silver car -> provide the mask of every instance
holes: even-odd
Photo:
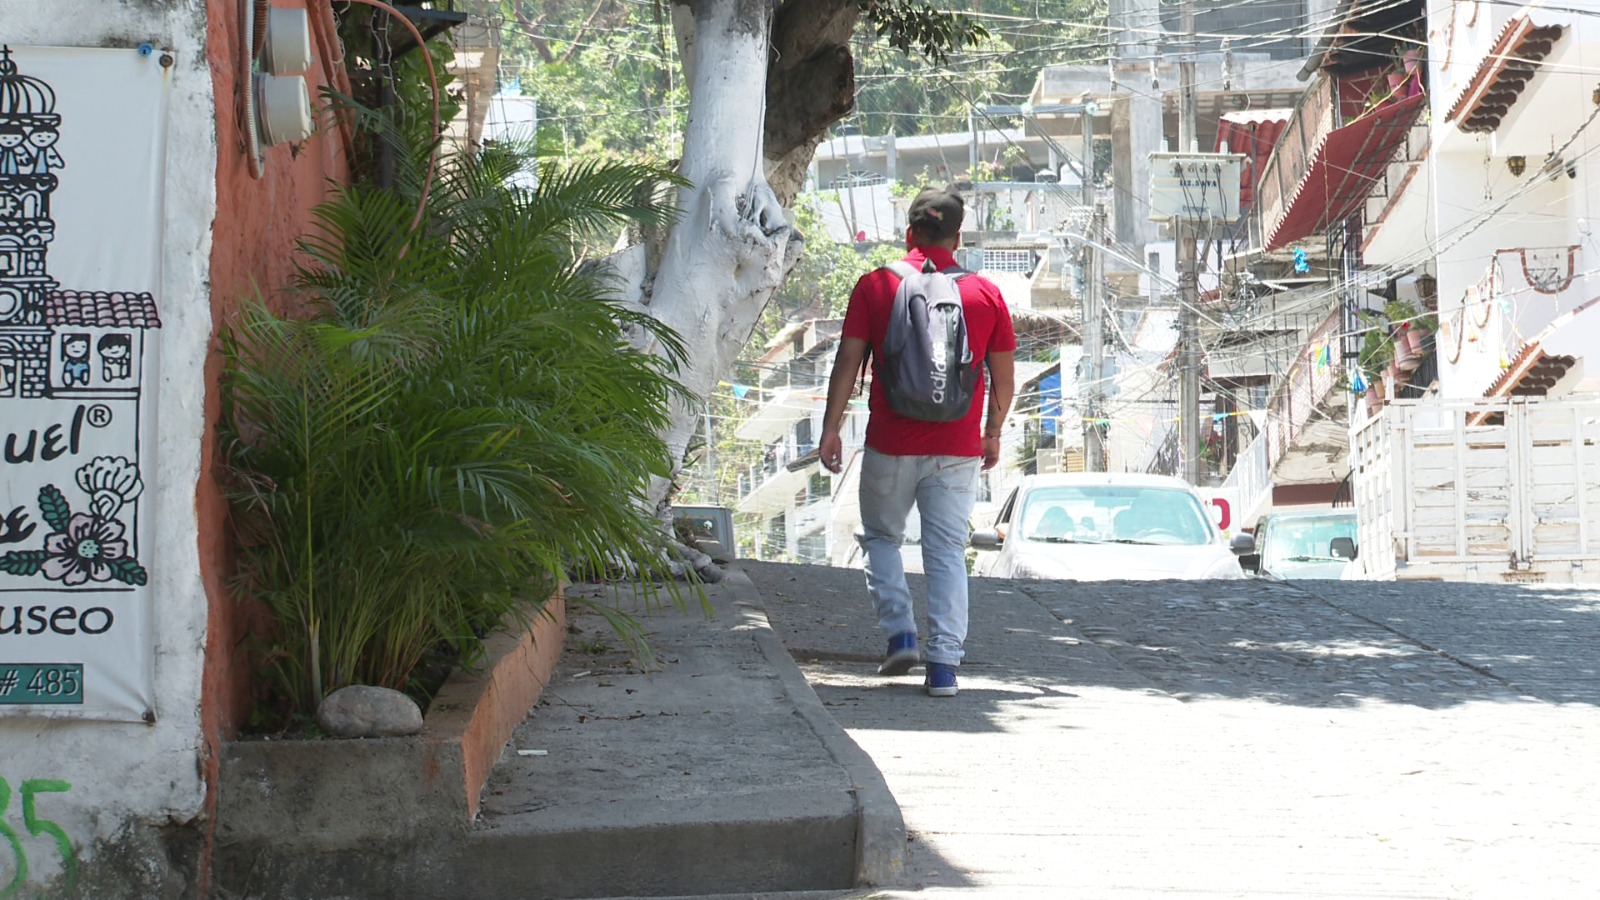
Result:
[[[1000,577],[1077,580],[1240,579],[1244,576],[1234,551],[1213,522],[1203,501],[1188,483],[1173,477],[1151,475],[1085,473],[1026,476],[1003,505],[992,528],[973,532],[970,544],[981,552],[974,573]]]
[[[1357,539],[1357,517],[1353,511],[1324,508],[1272,512],[1261,518],[1256,525],[1251,553],[1240,557],[1243,567],[1265,577],[1281,579],[1342,579],[1349,573],[1358,554]]]

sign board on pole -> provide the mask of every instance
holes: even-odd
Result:
[[[1234,221],[1240,216],[1241,172],[1245,156],[1237,154],[1187,154],[1159,152],[1149,154],[1151,178],[1149,219],[1164,222],[1175,217],[1187,221]]]

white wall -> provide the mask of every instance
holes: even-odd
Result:
[[[1436,40],[1433,55],[1435,134],[1431,163],[1437,189],[1432,206],[1437,225],[1441,392],[1447,398],[1481,397],[1525,343],[1539,336],[1552,322],[1600,293],[1600,265],[1600,249],[1590,219],[1600,207],[1600,163],[1590,153],[1593,144],[1583,129],[1592,107],[1586,96],[1592,84],[1573,63],[1600,52],[1600,31],[1585,16],[1559,11],[1534,12],[1534,24],[1565,24],[1569,28],[1494,134],[1464,133],[1443,121],[1509,13],[1489,6],[1477,26],[1457,25],[1456,62],[1443,71],[1443,47]],[[1552,294],[1535,288],[1524,268],[1524,255],[1536,272],[1540,253],[1563,258],[1567,247],[1575,247],[1572,281]],[[1600,335],[1600,318],[1591,313],[1579,317],[1550,338],[1551,352],[1584,355]],[[1572,173],[1564,165],[1550,175],[1539,174],[1546,153],[1565,144],[1574,133],[1580,136],[1564,152]],[[1523,156],[1524,173],[1513,174],[1508,163],[1511,156]],[[1487,278],[1492,262],[1497,264],[1498,277],[1491,286]],[[1568,102],[1580,92],[1582,102]]]
[[[814,196],[819,200],[817,208],[830,240],[842,243],[853,242],[858,232],[865,232],[865,240],[894,242],[902,239],[904,234],[904,213],[896,207],[890,185],[886,184],[825,189]]]
[[[145,40],[173,55],[165,177],[165,222],[151,224],[162,229],[161,329],[152,331],[163,370],[158,392],[159,439],[145,471],[147,514],[154,517],[155,565],[148,567],[157,603],[154,640],[155,723],[146,725],[7,716],[0,719],[0,774],[11,787],[13,798],[0,819],[18,834],[29,869],[27,896],[61,875],[63,862],[50,835],[33,836],[24,828],[18,791],[26,779],[51,779],[69,783],[70,791],[38,795],[37,814],[58,824],[73,844],[80,872],[113,849],[132,853],[156,885],[171,880],[155,829],[194,822],[202,811],[200,695],[208,607],[198,569],[195,496],[202,436],[203,366],[211,327],[207,279],[215,201],[215,126],[211,76],[206,57],[204,3],[194,2],[108,3],[103,0],[0,0],[5,43],[14,46],[136,47]]]

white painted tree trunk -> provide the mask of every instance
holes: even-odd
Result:
[[[690,355],[678,378],[703,403],[737,359],[769,297],[798,258],[802,243],[789,226],[787,214],[767,182],[762,144],[772,7],[768,0],[693,0],[674,6],[674,20],[690,81],[690,103],[680,172],[692,183],[679,194],[681,217],[658,249],[640,244],[613,257],[629,297],[682,337]],[[674,460],[680,462],[696,429],[701,403],[679,408],[665,438]],[[658,505],[666,498],[671,484],[663,480],[653,486],[649,499]]]

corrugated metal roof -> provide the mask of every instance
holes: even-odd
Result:
[[[1240,203],[1242,207],[1254,207],[1255,187],[1266,164],[1293,114],[1293,109],[1276,109],[1235,111],[1224,114],[1219,122],[1215,151],[1220,152],[1225,144],[1230,152],[1243,154],[1248,158],[1241,172],[1241,188]]]
[[[1344,219],[1365,200],[1425,104],[1426,95],[1419,94],[1376,107],[1352,123],[1328,132],[1312,153],[1312,160],[1277,222],[1268,223],[1269,231],[1264,242],[1265,249],[1274,250]]]

